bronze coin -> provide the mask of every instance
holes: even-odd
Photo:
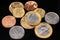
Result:
[[[16,20],[15,17],[14,17],[10,15],[6,16],[2,19],[2,24],[5,28],[9,28],[15,25],[16,24]]]
[[[37,8],[38,6],[38,4],[34,1],[29,1],[25,3],[25,8],[27,11],[31,11]]]

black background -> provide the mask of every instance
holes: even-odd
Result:
[[[0,0],[0,40],[14,40],[10,38],[9,33],[9,29],[3,27],[1,21],[4,16],[8,15],[12,15],[9,10],[8,8],[9,8],[10,3],[14,2],[15,1],[19,1],[23,3],[24,5],[25,3],[26,2],[30,0]],[[55,25],[51,25],[53,29],[53,33],[52,36],[46,39],[42,39],[37,37],[34,32],[34,29],[30,30],[25,29],[25,36],[21,39],[19,40],[60,40],[60,26],[59,25],[60,23],[59,23]],[[56,0],[33,0],[37,2],[39,6],[38,7],[45,9],[46,13],[48,12],[52,12],[50,11],[55,12],[60,16],[59,14],[60,12],[59,13],[60,10],[60,1]],[[20,20],[20,19],[16,19],[17,21],[16,25],[21,25],[19,24]],[[44,22],[44,17],[42,21]]]

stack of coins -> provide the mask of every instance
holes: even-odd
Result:
[[[12,28],[9,30],[9,34],[12,39],[19,39],[23,38],[24,34],[25,34],[25,30],[23,29],[33,29],[34,27],[34,31],[37,37],[42,38],[48,38],[52,35],[53,31],[53,29],[51,25],[49,24],[57,24],[59,22],[59,18],[58,14],[54,12],[50,12],[46,13],[46,11],[42,8],[38,8],[38,4],[34,1],[29,1],[25,3],[25,5],[22,4],[24,3],[18,2],[12,2],[9,6],[9,10],[12,14],[14,16],[9,15],[4,17],[2,20],[2,25],[6,28]],[[21,18],[20,22],[21,26],[17,25],[15,25],[16,23],[16,18]],[[45,21],[47,22],[40,22],[42,21],[42,17],[43,19],[45,17]],[[28,12],[27,11],[25,15],[25,11],[26,9]],[[47,15],[45,15],[45,14],[46,14]],[[25,9],[25,10],[24,10],[24,9]]]
[[[19,18],[23,17],[25,13],[24,6],[21,2],[12,2],[9,7],[9,11],[13,14],[14,17]]]

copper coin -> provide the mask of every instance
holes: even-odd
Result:
[[[16,24],[16,20],[15,17],[8,15],[9,16],[5,16],[2,20],[2,24],[5,28],[9,28],[15,25]]]
[[[27,29],[31,29],[35,27],[33,26],[32,26],[25,22],[25,17],[23,17],[20,22],[23,28]]]
[[[49,23],[42,22],[44,23],[40,23],[37,27],[36,25],[34,32],[35,31],[36,36],[40,38],[49,38],[52,34],[53,30],[51,26],[52,25],[47,24]]]
[[[9,11],[12,13],[15,8],[24,8],[23,4],[20,2],[12,2],[9,6]]]
[[[41,8],[38,8],[34,10],[34,11],[39,13],[43,19],[44,15],[45,17],[45,10]]]
[[[27,12],[25,16],[25,20],[28,24],[33,25],[38,25],[41,21],[41,15],[39,13],[32,11],[28,11],[30,12]]]
[[[23,17],[25,13],[25,10],[22,8],[16,8],[12,11],[14,12],[12,13],[14,17],[19,18]]]
[[[29,1],[25,3],[25,8],[27,11],[31,11],[37,8],[38,6],[38,4],[34,1]]]

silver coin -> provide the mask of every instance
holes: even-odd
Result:
[[[40,35],[45,36],[49,33],[49,28],[44,25],[40,25],[42,26],[38,28],[38,33],[39,31]]]
[[[47,24],[49,23],[43,22],[41,23],[35,27],[35,35],[36,33],[37,37],[42,38],[48,38],[52,35],[53,31],[52,27],[50,26],[52,25]]]
[[[57,13],[53,12],[48,12],[45,16],[45,21],[51,24],[57,24],[59,21],[59,17]]]
[[[27,16],[27,21],[31,23],[35,23],[38,19],[38,16],[35,14],[31,14]]]
[[[12,39],[19,39],[23,38],[23,37],[25,33],[24,29],[20,26],[16,26],[12,27],[9,31],[9,34]]]

